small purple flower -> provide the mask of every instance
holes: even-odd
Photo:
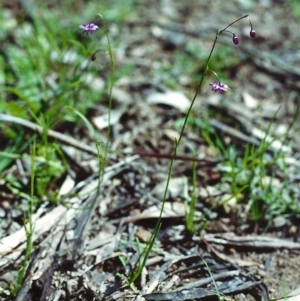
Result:
[[[208,85],[212,86],[212,91],[217,92],[219,92],[221,94],[225,93],[229,88],[226,84],[222,84],[221,82],[213,82],[215,83],[211,83]]]
[[[83,33],[87,35],[90,33],[92,33],[98,29],[99,27],[93,23],[88,23],[90,24],[84,24],[79,26],[82,30],[83,28]]]
[[[236,45],[240,44],[239,43],[239,38],[235,35],[233,35],[233,43]]]
[[[255,39],[256,33],[254,29],[251,29],[250,34],[250,35],[253,39],[254,37]]]

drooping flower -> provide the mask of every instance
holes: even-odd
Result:
[[[221,94],[225,93],[229,88],[226,84],[222,84],[221,82],[216,82],[208,84],[212,87],[212,91],[217,92],[219,92]]]
[[[236,45],[240,44],[239,43],[239,38],[235,35],[233,35],[233,43]]]
[[[250,37],[252,38],[255,38],[256,34],[256,32],[253,28],[252,22],[251,21],[248,15],[248,19],[251,27],[250,33]]]
[[[253,38],[255,38],[256,34],[255,30],[252,28],[250,32],[250,36]]]
[[[99,27],[93,23],[88,23],[90,24],[84,24],[79,26],[82,30],[83,28],[83,33],[87,35],[90,33],[92,34],[95,30],[96,31]]]

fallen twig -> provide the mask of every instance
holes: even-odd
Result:
[[[290,241],[282,239],[274,238],[273,237],[249,235],[245,236],[237,236],[232,233],[227,233],[223,234],[210,234],[204,235],[204,239],[210,243],[214,243],[218,244],[231,246],[236,247],[263,249],[269,248],[270,249],[283,249],[296,250],[300,250],[300,243]]]
[[[46,134],[51,138],[56,139],[61,142],[68,145],[72,146],[83,151],[85,151],[93,155],[99,156],[96,147],[92,147],[73,138],[67,135],[57,132],[53,130],[49,129]],[[42,133],[46,130],[43,127],[32,122],[21,118],[6,114],[0,114],[0,121],[3,122],[8,122],[16,124],[21,125],[37,133]]]

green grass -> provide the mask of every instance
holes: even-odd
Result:
[[[91,107],[99,96],[99,93],[93,93],[90,88],[85,82],[87,75],[87,68],[89,64],[88,58],[90,50],[85,47],[83,43],[74,43],[74,34],[73,29],[64,28],[57,25],[54,28],[53,24],[58,22],[49,16],[47,19],[41,20],[37,19],[33,25],[27,23],[17,28],[15,33],[18,44],[7,45],[5,50],[9,53],[11,68],[11,72],[7,74],[5,94],[7,100],[9,97],[9,102],[1,102],[0,110],[23,118],[30,119],[34,117],[49,126],[52,126],[62,120],[67,120],[76,121],[62,110],[65,105],[73,106],[83,111]],[[17,76],[13,76],[13,70]],[[82,99],[86,100],[83,105]]]
[[[44,128],[42,135],[32,135],[28,139],[28,133],[20,126],[1,123],[0,130],[5,142],[0,154],[0,170],[3,171],[14,162],[16,158],[32,162],[30,170],[31,176],[30,184],[26,186],[17,178],[10,175],[2,176],[8,190],[16,196],[27,200],[27,204],[24,208],[24,224],[27,241],[23,265],[20,267],[16,284],[11,285],[12,292],[15,296],[22,285],[31,254],[34,226],[32,222],[32,215],[39,206],[41,201],[58,202],[57,196],[60,186],[55,184],[66,174],[68,167],[60,145],[48,139],[47,131],[58,125],[66,122],[72,123],[73,127],[85,125],[91,129],[92,125],[85,117],[89,109],[93,108],[104,99],[103,94],[108,88],[109,108],[109,113],[112,106],[112,89],[114,82],[114,66],[112,48],[105,26],[99,31],[100,37],[106,37],[107,41],[97,46],[104,51],[103,65],[91,62],[90,58],[95,49],[95,42],[81,33],[78,26],[84,21],[77,16],[78,24],[67,25],[62,21],[58,21],[57,16],[48,9],[33,7],[31,12],[36,12],[37,16],[33,15],[34,22],[21,22],[12,28],[5,22],[5,14],[9,12],[4,10],[0,13],[0,24],[4,24],[3,36],[0,42],[3,47],[0,63],[5,71],[0,76],[2,86],[0,98],[0,112],[32,121]],[[99,191],[105,168],[111,131],[107,131],[107,142],[104,146],[104,151],[98,146],[99,154]],[[91,81],[99,77],[104,77],[104,85],[101,89],[92,87]],[[58,12],[67,14],[69,1]],[[120,74],[127,75],[128,71],[120,70]],[[32,154],[27,154],[32,144]],[[12,39],[5,39],[5,35],[10,35]],[[95,135],[95,151],[97,141]],[[105,64],[110,66],[107,70]],[[103,57],[99,52],[98,57]],[[98,145],[103,146],[100,141]]]
[[[31,169],[30,182],[30,193],[27,204],[27,207],[25,211],[24,225],[24,229],[26,234],[26,242],[25,253],[23,263],[18,272],[18,276],[16,286],[13,291],[13,295],[16,295],[22,286],[27,268],[30,262],[31,255],[33,248],[33,243],[32,238],[34,231],[34,224],[32,219],[34,210],[34,204],[36,203],[35,198],[35,187],[36,173],[35,175],[36,170],[35,166],[36,162],[36,153],[35,144],[34,142],[31,151],[31,164],[30,171]]]
[[[275,216],[288,216],[295,215],[300,213],[300,204],[297,196],[289,184],[289,173],[285,159],[287,155],[283,148],[275,149],[272,147],[273,141],[279,141],[284,145],[288,143],[287,136],[293,136],[292,129],[299,112],[298,108],[288,130],[284,135],[276,136],[271,132],[271,126],[275,121],[271,120],[264,132],[265,133],[258,146],[247,144],[239,145],[232,143],[226,144],[216,130],[205,121],[209,114],[203,113],[203,118],[190,118],[189,123],[190,127],[204,138],[209,146],[214,149],[221,162],[219,166],[219,170],[222,174],[222,178],[220,182],[217,186],[222,191],[229,186],[230,190],[229,192],[232,196],[219,203],[217,207],[223,205],[234,197],[238,202],[246,204],[249,209],[251,219],[255,221],[266,221],[270,224]],[[267,136],[274,136],[271,140]]]
[[[31,11],[34,22],[18,21],[12,18],[9,23],[5,16],[11,12],[4,10],[0,12],[0,23],[3,27],[1,44],[3,48],[0,59],[1,70],[5,70],[0,76],[0,82],[2,86],[0,97],[0,112],[30,120],[44,128],[44,134],[40,136],[35,136],[31,142],[36,139],[37,155],[40,159],[36,172],[37,179],[36,194],[40,196],[47,194],[49,185],[59,179],[66,171],[65,159],[58,144],[48,141],[47,130],[67,122],[77,126],[82,126],[84,122],[82,116],[86,116],[89,109],[95,109],[98,103],[106,99],[105,94],[107,90],[111,101],[112,77],[119,78],[128,74],[132,70],[126,66],[115,74],[111,67],[113,46],[111,45],[108,50],[105,42],[97,43],[97,39],[82,35],[79,25],[84,22],[82,15],[77,15],[73,18],[66,18],[70,9],[75,9],[73,1],[67,1],[58,9],[50,10],[44,7],[32,7]],[[0,170],[4,170],[14,160],[8,154],[15,153],[23,153],[30,144],[24,137],[27,133],[19,126],[12,126],[1,122],[0,129],[8,142],[1,156]],[[108,1],[102,2],[101,7],[114,15],[110,17],[127,18],[130,11],[130,5],[124,5],[119,1],[117,7]],[[93,83],[98,77],[103,78],[104,86],[97,88]],[[96,62],[91,62],[90,58],[95,49],[100,49]],[[95,3],[87,6],[85,12],[95,11]],[[106,37],[105,29],[97,32],[98,37]],[[10,35],[12,39],[4,39]],[[113,12],[109,9],[114,6]]]
[[[300,6],[299,1],[295,0],[289,0],[289,4],[291,7],[292,11],[294,15],[297,19],[300,19]]]

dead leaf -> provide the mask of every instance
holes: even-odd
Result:
[[[242,95],[245,105],[250,109],[256,109],[258,107],[259,101],[252,96],[247,92],[244,92]]]
[[[104,115],[97,116],[92,119],[93,123],[96,127],[97,129],[101,130],[107,128],[109,124],[108,114],[104,114]],[[119,121],[125,110],[124,108],[120,108],[122,109],[115,110],[111,110],[110,121],[110,125],[114,125],[115,124]]]
[[[152,233],[147,230],[143,229],[138,230],[135,234],[135,236],[141,240],[143,242],[148,243],[150,241],[152,234]]]
[[[61,187],[59,191],[59,196],[61,196],[68,193],[73,189],[75,185],[75,181],[69,176],[71,175],[67,175],[67,176]]]
[[[178,177],[180,178],[174,178],[170,179],[168,190],[168,197],[171,198],[175,199],[176,198],[182,194],[184,189],[184,178],[182,177]],[[166,184],[166,181],[164,181],[156,185],[152,191],[152,195],[156,198],[160,200],[163,200]]]
[[[147,103],[152,104],[162,104],[174,107],[183,112],[187,110],[188,109],[190,105],[190,101],[183,93],[174,91],[168,91],[164,93],[154,93],[150,95],[147,99]]]

